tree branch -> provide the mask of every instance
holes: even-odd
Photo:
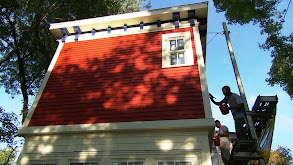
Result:
[[[10,59],[11,55],[15,52],[15,49],[14,49],[6,55],[1,58],[0,61],[0,67],[1,65],[1,64]]]
[[[48,11],[49,12],[44,13],[42,17],[32,26],[20,35],[20,39],[18,41],[18,45],[20,45],[21,41],[25,38],[28,33],[38,26],[40,23],[41,22],[50,14],[60,7],[64,2],[65,1],[59,1],[57,0],[56,2],[52,4]],[[2,64],[2,63],[8,60],[9,60],[12,55],[18,48],[14,47],[14,49],[6,55],[5,56],[1,58],[0,63],[0,67]],[[1,13],[5,16],[7,21],[11,24],[12,23],[8,16],[0,10]],[[56,3],[60,2],[62,3],[58,4]]]
[[[12,155],[15,150],[16,150],[17,146],[13,148],[14,147],[10,147],[13,149],[12,150],[7,159],[5,163],[3,164],[6,165],[9,163],[9,162]]]

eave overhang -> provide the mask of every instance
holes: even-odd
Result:
[[[189,18],[188,12],[193,10],[195,14],[194,17],[199,22],[199,26],[204,56],[206,51],[205,47],[206,43],[207,20],[208,8],[208,2],[202,2],[200,3],[178,6],[158,9],[121,14],[94,18],[65,22],[58,23],[54,23],[50,25],[50,31],[57,39],[61,39],[64,35],[64,29],[67,33],[68,31],[67,35],[76,35],[76,27],[78,27],[80,31],[79,33],[89,33],[95,31],[107,30],[110,26],[113,29],[118,28],[122,28],[126,25],[129,27],[134,26],[138,26],[142,23],[145,25],[151,24],[155,24],[159,21],[163,23],[166,22],[170,22],[174,21],[173,13],[179,12],[180,20],[188,20]]]

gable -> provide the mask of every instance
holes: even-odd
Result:
[[[28,126],[60,125],[77,124],[102,123],[139,121],[170,120],[205,118],[199,74],[197,63],[192,27],[186,28],[130,35],[75,42],[65,43],[44,90]],[[162,68],[162,35],[168,33],[183,32],[186,31],[191,31],[192,48],[194,56],[194,65],[170,68]]]

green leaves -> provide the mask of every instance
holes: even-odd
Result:
[[[47,70],[55,50],[57,43],[49,30],[49,24],[56,22],[97,17],[121,13],[137,11],[141,9],[141,6],[144,1],[150,2],[146,0],[86,0],[82,1],[74,0],[67,1],[63,0],[38,0],[34,1],[20,0],[6,1],[0,0],[0,81],[0,85],[5,88],[6,93],[11,94],[12,97],[19,94],[23,94],[23,114],[27,114],[28,95],[35,95]]]
[[[0,142],[5,143],[12,144],[17,133],[18,128],[17,127],[18,123],[18,119],[16,114],[14,113],[9,113],[5,112],[5,111],[1,106],[0,109]]]
[[[269,18],[274,14],[273,12],[275,8],[276,0],[268,0],[270,1],[262,0],[251,0],[247,1],[241,0],[214,0],[214,4],[217,9],[218,12],[225,12],[225,15],[229,22],[229,23],[236,24],[238,23],[242,25],[246,24],[250,22],[257,23],[259,20]]]
[[[282,11],[283,12],[277,10],[277,5],[282,1],[276,0],[251,0],[247,1],[229,0],[214,0],[215,8],[216,6],[218,12],[225,12],[225,15],[228,20],[230,24],[237,24],[243,25],[249,23],[257,24],[261,29],[261,35],[267,35],[266,43],[260,44],[260,48],[271,52],[272,61],[272,65],[268,74],[270,77],[266,79],[269,85],[279,85],[288,93],[291,98],[293,98],[293,62],[293,33],[287,36],[283,35],[281,29],[282,31],[284,20],[285,22],[283,15],[285,15],[286,10]]]
[[[270,155],[270,159],[269,160],[268,165],[291,165],[292,161],[292,156],[291,151],[290,149],[286,147],[278,146],[277,149],[271,151]]]
[[[3,165],[1,164],[6,165],[13,165],[15,162],[14,161],[17,155],[15,152],[16,151],[11,148],[11,147],[7,147],[0,150],[0,164]]]

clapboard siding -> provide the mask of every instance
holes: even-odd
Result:
[[[106,123],[117,122],[145,121],[187,119],[196,119],[205,117],[199,73],[197,63],[192,27],[188,28],[146,33],[121,36],[69,43],[65,43],[44,90],[28,126],[62,125],[73,124]],[[167,68],[162,68],[162,34],[178,32],[190,31],[191,35],[195,66],[190,66]]]
[[[52,153],[57,152],[64,152],[68,153],[80,151],[84,151],[111,152],[119,150],[128,151],[134,150],[145,151],[147,150],[160,151],[164,150],[163,146],[170,146],[167,150],[185,150],[189,149],[201,151],[208,142],[206,138],[207,135],[203,132],[197,131],[180,131],[175,131],[150,132],[124,133],[102,133],[80,134],[58,135],[48,135],[31,137],[27,137],[26,140],[25,150],[22,151],[26,153],[48,152]],[[48,151],[45,151],[47,147]]]

